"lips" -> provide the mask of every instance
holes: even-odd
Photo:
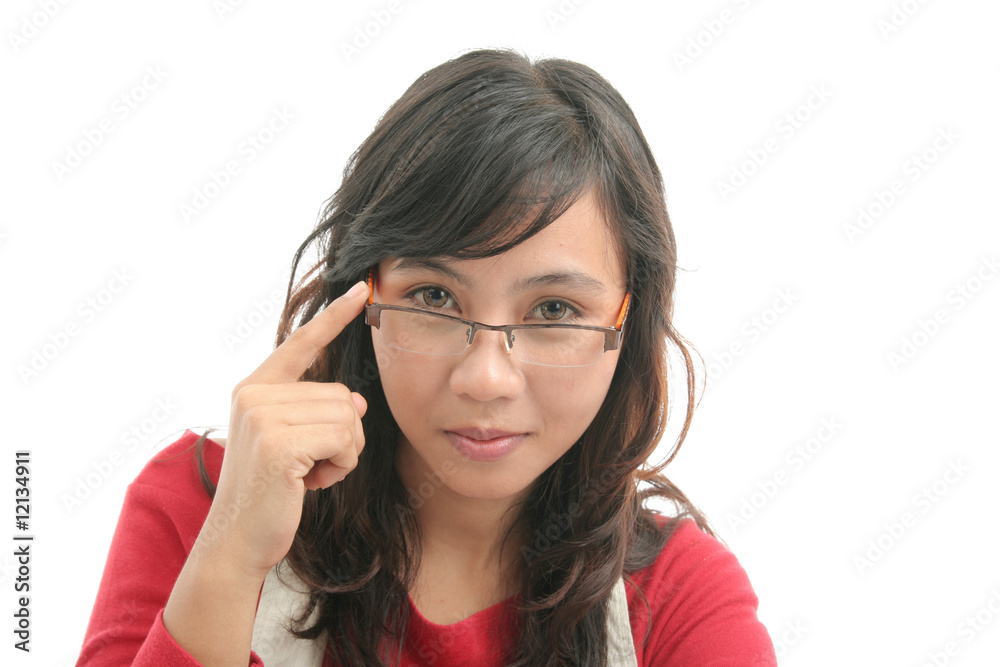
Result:
[[[527,434],[494,429],[487,429],[474,427],[453,429],[445,432],[453,447],[464,457],[472,461],[485,462],[491,462],[503,459],[517,448],[526,438]]]
[[[517,435],[523,435],[523,432],[519,433],[493,429],[474,428],[466,428],[450,429],[448,432],[457,434],[472,440],[485,441]]]

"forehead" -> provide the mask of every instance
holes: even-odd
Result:
[[[604,217],[595,195],[590,191],[582,196],[558,218],[546,227],[510,250],[491,257],[461,260],[445,257],[429,258],[391,258],[382,262],[380,270],[388,274],[401,276],[430,272],[438,273],[465,284],[509,282],[515,280],[523,284],[529,276],[558,275],[578,288],[593,291],[596,282],[610,290],[624,290],[626,281],[618,240]]]

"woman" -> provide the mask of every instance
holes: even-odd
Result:
[[[129,490],[79,664],[328,665],[775,665],[774,653],[745,573],[686,497],[649,460],[665,429],[667,345],[675,344],[685,359],[687,412],[678,447],[692,419],[694,387],[692,358],[671,323],[676,254],[660,174],[632,112],[614,88],[589,67],[563,60],[532,61],[511,51],[482,50],[466,54],[424,73],[388,111],[352,158],[322,220],[296,253],[292,271],[315,241],[322,258],[289,293],[274,353],[234,390],[228,442],[188,433],[143,470]],[[677,516],[662,517],[646,506],[651,498],[672,502]]]

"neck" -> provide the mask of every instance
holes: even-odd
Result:
[[[396,468],[411,500],[409,507],[420,528],[421,538],[421,560],[434,559],[464,576],[489,578],[504,582],[503,587],[511,589],[510,594],[517,590],[522,560],[521,546],[527,543],[526,531],[515,525],[519,511],[518,504],[528,496],[528,490],[514,497],[495,499],[470,498],[456,493],[442,482],[440,475],[435,475],[411,446],[404,444],[397,448]]]

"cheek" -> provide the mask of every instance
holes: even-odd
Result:
[[[383,385],[395,386],[406,382],[407,378],[415,377],[413,366],[414,362],[419,360],[419,356],[398,349],[386,346],[383,342],[374,327],[372,333],[373,348],[380,375],[383,381]],[[387,396],[391,386],[384,386]]]
[[[410,415],[426,412],[422,406],[440,396],[440,364],[435,364],[435,358],[423,355],[419,355],[385,346],[378,336],[373,336],[373,346],[381,380],[382,388],[391,411],[398,422],[408,421]]]
[[[398,422],[400,415],[400,397],[406,395],[405,384],[406,374],[404,370],[405,363],[401,359],[402,351],[386,347],[376,334],[373,338],[373,347],[383,390],[391,412]]]
[[[600,366],[587,369],[586,373],[575,372],[572,368],[562,373],[558,372],[550,376],[549,390],[545,392],[547,399],[542,407],[545,414],[562,428],[575,433],[582,434],[593,420],[606,398],[615,369],[614,363],[602,364]]]
[[[389,376],[393,369],[395,361],[400,351],[385,347],[376,329],[372,328],[372,340],[373,348],[381,377],[385,378]]]

